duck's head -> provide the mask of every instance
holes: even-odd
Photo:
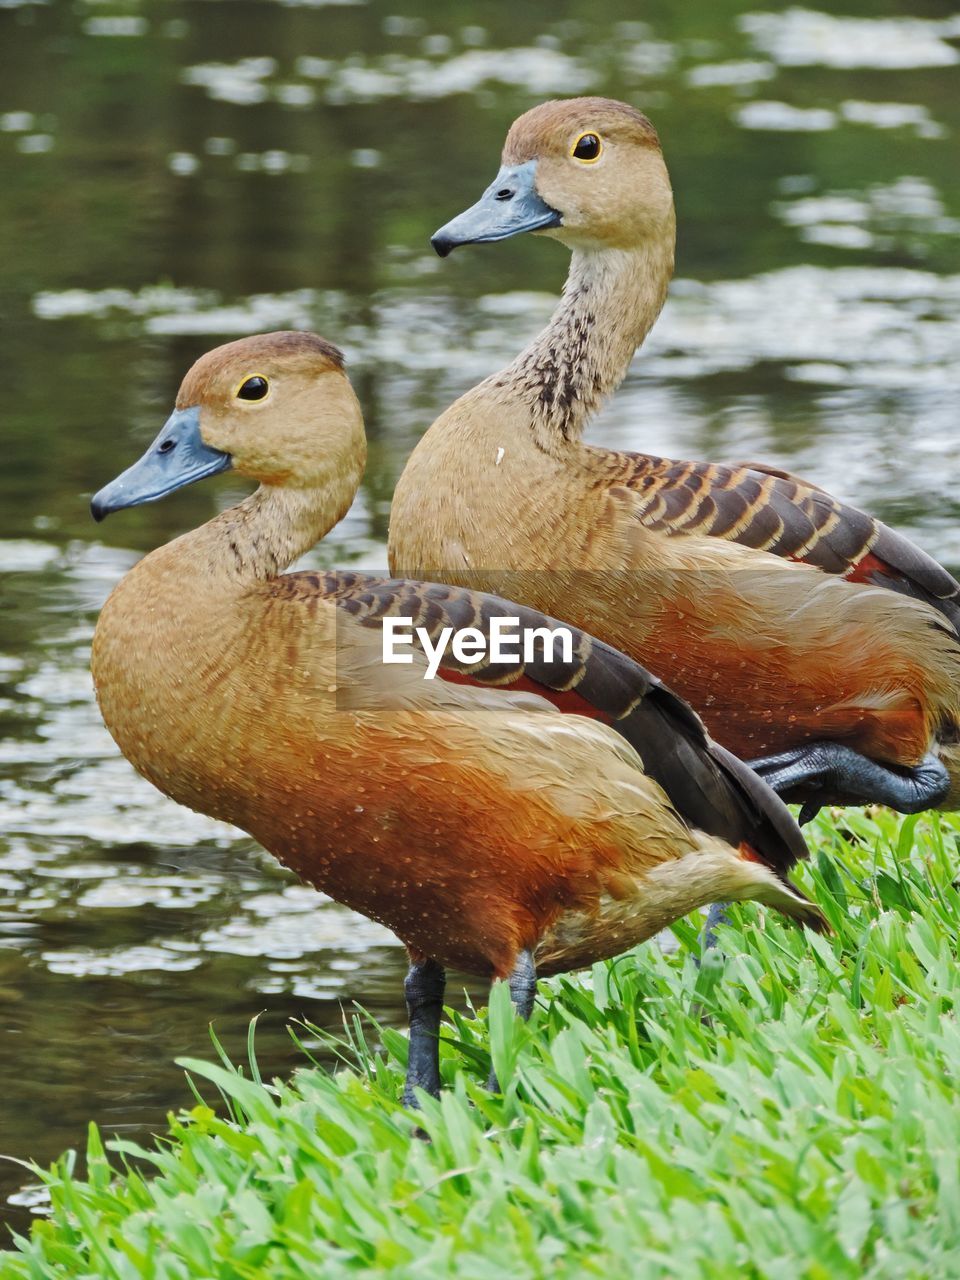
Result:
[[[597,96],[542,103],[517,119],[506,136],[500,172],[477,203],[438,230],[430,240],[439,255],[446,256],[458,245],[502,240],[526,231],[548,235],[575,249],[633,248],[650,239],[673,235],[674,217],[671,187],[655,129],[643,114],[627,104]]]
[[[228,469],[266,485],[307,488],[327,483],[334,471],[359,480],[366,452],[361,411],[343,368],[343,356],[336,347],[314,334],[290,331],[253,336],[223,345],[205,354],[192,366],[181,384],[174,410],[144,456],[93,497],[90,510],[97,521],[114,511],[157,500],[179,488]]]

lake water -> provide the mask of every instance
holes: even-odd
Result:
[[[34,3],[0,0],[0,320],[2,328],[0,443],[0,1154],[44,1160],[83,1140],[86,1120],[137,1137],[163,1129],[165,1111],[189,1100],[175,1056],[206,1051],[207,1023],[240,1055],[250,1018],[263,1009],[257,1040],[265,1072],[287,1072],[301,1060],[284,1029],[298,1015],[333,1028],[355,1000],[384,1020],[400,1019],[403,954],[390,935],[295,883],[246,838],[164,801],[122,761],[97,717],[87,665],[98,605],[135,557],[237,498],[236,482],[215,483],[93,526],[88,495],[130,462],[163,423],[185,367],[203,350],[229,337],[276,327],[310,326],[344,347],[372,439],[369,472],[354,509],[317,555],[318,563],[382,565],[391,490],[415,439],[456,395],[509,357],[547,315],[567,267],[563,250],[528,238],[436,259],[428,234],[476,197],[496,173],[501,138],[513,116],[545,97],[599,91],[643,106],[659,127],[679,203],[678,278],[663,317],[592,437],[620,447],[691,457],[763,459],[803,473],[906,530],[955,568],[960,562],[960,391],[960,83],[960,16],[949,4],[852,0],[827,12],[727,0],[572,0],[555,4],[292,0]],[[42,1200],[20,1167],[0,1161],[0,1214],[21,1225]]]

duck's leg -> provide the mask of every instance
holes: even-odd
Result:
[[[404,981],[404,990],[409,1022],[409,1038],[408,1061],[403,1098],[404,1105],[418,1107],[414,1089],[420,1088],[437,1098],[440,1092],[439,1051],[439,1029],[442,1015],[445,986],[445,970],[436,960],[425,958],[413,961]]]
[[[703,937],[703,950],[709,950],[719,945],[715,930],[718,926],[729,924],[729,919],[726,913],[726,909],[729,904],[725,902],[716,902],[709,906],[704,926]]]
[[[511,999],[518,1015],[525,1021],[530,1018],[536,996],[537,982],[535,962],[529,950],[520,951],[508,980]],[[486,1085],[491,1092],[500,1092],[500,1086],[495,1073],[492,1069]]]
[[[802,800],[801,824],[815,816],[821,804],[833,803],[850,805],[883,804],[905,814],[917,813],[937,806],[949,794],[950,775],[939,757],[929,752],[917,766],[897,769],[877,762],[842,744],[831,742],[816,742],[783,753],[747,762],[784,800]]]

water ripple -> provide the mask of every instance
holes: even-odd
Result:
[[[780,13],[760,12],[744,15],[740,20],[740,28],[750,36],[756,48],[782,66],[822,66],[840,69],[868,68],[886,70],[954,66],[960,59],[960,53],[946,41],[960,37],[960,15],[940,20],[910,17],[868,18],[840,16],[794,7]]]

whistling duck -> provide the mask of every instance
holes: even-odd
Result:
[[[683,462],[583,445],[583,426],[620,382],[664,302],[674,263],[675,219],[671,188],[656,132],[646,116],[630,106],[600,97],[547,102],[522,115],[508,132],[499,173],[479,202],[438,230],[431,241],[441,257],[462,244],[500,240],[528,230],[560,241],[573,251],[562,299],[545,329],[507,366],[464,395],[433,424],[415,449],[396,489],[390,528],[390,568],[498,591],[576,623],[647,665],[696,707],[717,739],[754,765],[782,795],[807,801],[802,819],[824,802],[882,802],[906,812],[960,803],[960,586],[944,569],[901,535],[808,482],[766,466]]]
[[[475,627],[486,637],[497,618],[519,618],[521,629],[561,625],[530,609],[463,589],[352,573],[283,572],[342,518],[355,496],[366,460],[362,415],[337,349],[314,334],[285,332],[238,340],[204,355],[187,373],[170,417],[144,456],[92,499],[94,517],[150,501],[228,468],[260,484],[249,498],[143,558],[120,582],[102,609],[93,642],[92,667],[102,717],[121,750],[136,769],[174,800],[245,830],[305,881],[397,932],[412,959],[405,989],[412,1029],[405,1101],[439,1089],[437,1037],[446,965],[509,982],[520,1013],[529,1014],[537,973],[553,973],[618,953],[717,896],[764,901],[815,927],[820,914],[786,879],[786,871],[806,850],[798,828],[780,800],[748,768],[708,739],[696,714],[635,662],[573,629],[570,650],[508,665],[444,655],[441,680],[424,680],[424,662],[389,667],[383,663],[383,618],[409,618],[436,641],[445,627]]]

